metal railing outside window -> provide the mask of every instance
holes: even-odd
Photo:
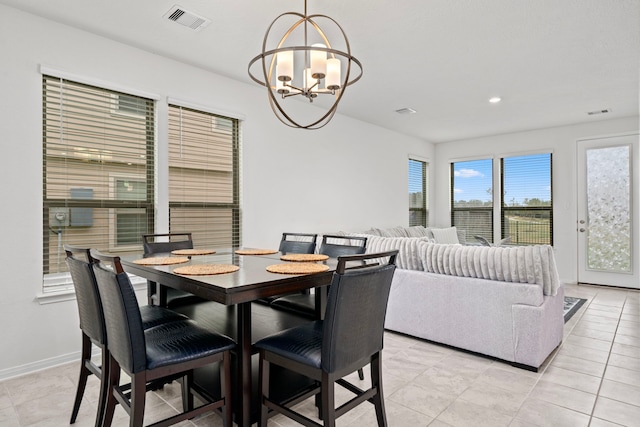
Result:
[[[507,157],[501,159],[501,175],[503,193],[501,207],[501,228],[502,236],[511,238],[509,243],[518,245],[553,244],[552,159],[551,153]]]
[[[493,239],[493,186],[492,169],[493,159],[484,159],[456,162],[452,162],[450,166],[451,186],[451,225],[465,231],[467,241],[474,241],[473,236],[482,236],[492,243]]]

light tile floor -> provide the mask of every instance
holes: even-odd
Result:
[[[383,366],[386,409],[389,425],[393,427],[418,426],[446,427],[451,426],[504,426],[525,427],[536,426],[573,427],[640,426],[640,292],[585,285],[573,285],[566,288],[567,295],[589,299],[565,326],[564,342],[549,358],[538,373],[515,368],[507,364],[391,333],[386,334]],[[2,382],[0,386],[0,427],[59,426],[67,425],[74,395],[78,366],[74,363]],[[149,393],[146,414],[146,424],[175,413],[180,404],[179,386],[175,382],[160,391]],[[91,377],[76,425],[80,427],[94,425],[98,383]],[[339,419],[338,426],[376,426],[373,405],[364,404]],[[221,426],[219,417],[211,415],[180,423],[183,426]],[[284,427],[298,425],[279,415],[269,420],[270,427]],[[298,409],[311,417],[315,414],[313,400],[300,403]],[[127,416],[119,406],[113,426],[127,426]],[[337,394],[344,399],[350,395],[346,392]]]

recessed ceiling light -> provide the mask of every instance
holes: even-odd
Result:
[[[498,103],[502,100],[501,99],[500,97],[493,97],[489,99],[489,102],[492,103]]]
[[[411,108],[407,107],[406,108],[402,108],[394,111],[400,114],[413,114],[417,112],[417,111]]]

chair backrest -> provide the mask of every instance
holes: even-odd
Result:
[[[358,237],[331,235],[323,235],[321,245],[319,251],[320,254],[328,255],[329,257],[336,258],[340,256],[362,254],[364,254],[366,250],[367,237]],[[332,243],[336,241],[334,240],[345,241],[343,242],[350,241],[350,244],[344,244]],[[333,242],[328,242],[328,240],[333,241]]]
[[[146,369],[146,359],[145,340],[141,316],[137,300],[131,283],[127,275],[123,270],[120,262],[120,258],[103,254],[95,250],[91,250],[91,256],[98,261],[93,266],[102,303],[108,340],[109,351],[126,373],[131,374],[140,372]],[[111,265],[110,269],[107,264]]]
[[[145,255],[161,253],[168,253],[174,250],[183,249],[193,249],[192,233],[165,233],[163,234],[149,234],[143,235],[143,249]],[[164,238],[168,238],[168,241],[156,241],[157,238]],[[181,238],[181,240],[171,240],[176,238]]]
[[[311,254],[315,253],[317,234],[295,233],[283,233],[279,248],[279,251],[283,253],[296,253]]]
[[[330,287],[323,327],[322,369],[330,373],[354,366],[357,368],[359,363],[382,350],[383,342],[384,323],[391,284],[395,268],[395,262],[398,250],[386,252],[339,257],[337,268]],[[347,269],[346,264],[354,261],[362,263],[372,259],[390,257],[387,264]]]
[[[78,307],[80,326],[81,330],[93,341],[98,344],[102,345],[106,345],[106,332],[102,305],[92,265],[90,265],[96,261],[91,257],[89,248],[84,248],[68,245],[63,245],[67,256],[66,260],[75,290],[76,298]]]

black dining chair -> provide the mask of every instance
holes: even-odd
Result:
[[[334,427],[337,418],[364,401],[374,403],[378,426],[387,426],[383,396],[381,356],[383,345],[384,323],[388,299],[398,250],[382,253],[342,256],[338,258],[338,265],[331,284],[324,320],[318,320],[271,335],[256,342],[255,347],[259,349],[260,367],[261,412],[260,425],[266,427],[268,417],[276,413],[280,413],[306,426],[318,426],[319,424],[291,408],[298,400],[287,402],[271,400],[269,392],[270,371],[273,364],[313,379],[317,385],[305,397],[320,393],[320,416],[324,426]],[[371,379],[371,388],[363,390],[348,382],[343,378],[370,363]],[[335,409],[335,383],[354,393],[355,397]],[[389,257],[388,263],[365,267],[347,269],[347,263],[360,262]]]
[[[283,233],[279,247],[279,251],[283,253],[292,253],[311,254],[315,253],[316,248],[317,234],[299,233]]]
[[[332,258],[337,258],[340,256],[362,254],[366,252],[366,247],[367,237],[350,237],[334,235],[323,235],[322,241],[320,246],[319,253],[326,255]],[[271,305],[276,308],[302,315],[311,318],[316,318],[315,300],[315,296],[311,294],[293,294],[279,297],[272,301]]]
[[[226,336],[212,332],[199,326],[193,320],[183,320],[162,324],[145,330],[134,291],[128,276],[124,271],[119,258],[91,250],[91,256],[98,261],[93,265],[104,312],[109,354],[109,372],[106,402],[103,421],[105,427],[111,426],[116,403],[120,403],[130,416],[130,427],[143,426],[147,382],[182,376],[183,412],[156,423],[152,426],[168,426],[210,411],[220,410],[225,427],[232,427],[230,351],[235,347],[235,342]],[[218,363],[221,383],[221,399],[212,402],[208,401],[195,409],[192,386],[193,370],[214,363]],[[124,388],[120,385],[121,370],[131,377],[131,386]]]
[[[172,250],[187,249],[193,249],[192,233],[161,233],[157,234],[148,234],[142,235],[143,241],[143,250],[145,256],[157,254],[170,254]],[[174,308],[179,306],[205,301],[194,295],[187,292],[171,288],[155,282],[147,281],[148,293],[148,304],[169,308]]]
[[[366,250],[367,237],[348,237],[336,235],[323,235],[319,253],[334,258],[341,256],[363,254]],[[277,298],[270,303],[272,307],[304,316],[310,318],[316,318],[316,304],[315,295],[309,293],[303,294],[298,294],[286,295]],[[360,380],[364,380],[364,374],[363,369],[358,369],[358,375]],[[319,291],[327,291],[325,290],[316,290]]]
[[[66,260],[75,290],[78,309],[80,328],[82,335],[81,362],[79,378],[70,423],[75,423],[85,390],[88,377],[93,374],[100,380],[100,391],[96,421],[96,426],[100,425],[103,417],[106,399],[108,368],[108,351],[105,325],[102,305],[92,265],[95,261],[90,253],[90,249],[71,245],[64,245]],[[169,322],[189,319],[185,316],[159,307],[141,307],[141,320],[145,329]],[[95,344],[101,351],[101,366],[96,365],[92,360],[92,348]]]
[[[301,233],[289,233],[285,232],[282,235],[279,247],[279,251],[284,254],[290,253],[307,254],[311,254],[315,253],[317,237],[317,234]],[[259,303],[269,305],[275,300],[281,296],[279,295],[269,297],[261,298],[255,301]],[[305,290],[300,292],[301,295],[308,295],[311,293],[307,290]]]

